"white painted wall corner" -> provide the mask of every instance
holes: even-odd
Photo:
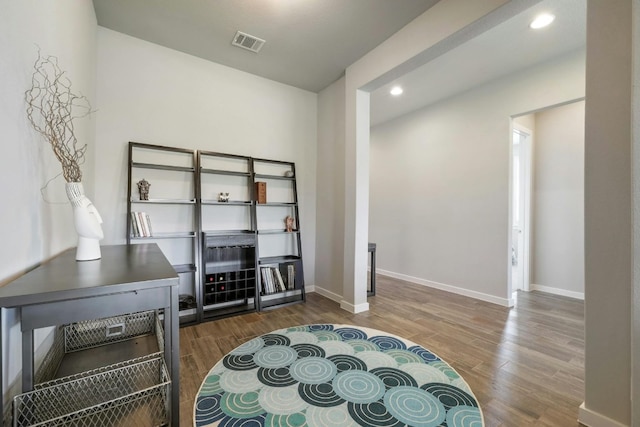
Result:
[[[345,300],[341,300],[343,301],[340,301],[340,308],[349,312],[353,314],[356,314],[370,310],[369,309],[369,304],[367,303],[356,304],[356,305],[352,304]]]
[[[552,294],[562,296],[568,297],[581,300],[584,300],[584,292],[579,292],[571,291],[559,288],[557,288],[536,284],[531,284],[529,288],[533,291],[538,291]]]
[[[585,407],[584,401],[579,408],[578,421],[588,427],[628,427],[627,425],[620,423],[605,416],[590,410]]]
[[[343,296],[324,288],[318,286],[314,286],[314,291],[319,294],[335,302],[339,303],[343,300]]]

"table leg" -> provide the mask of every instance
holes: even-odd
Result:
[[[4,422],[4,410],[5,412],[4,403],[4,386],[3,388],[4,380],[3,374],[4,368],[4,360],[3,356],[4,354],[3,343],[4,338],[2,332],[4,328],[4,323],[5,309],[0,307],[0,415],[2,421]],[[0,425],[2,424],[0,421]]]
[[[22,394],[33,390],[34,372],[33,352],[34,348],[34,335],[33,330],[27,330],[22,332]]]
[[[177,285],[171,287],[171,301],[168,315],[165,315],[165,326],[168,336],[165,336],[165,357],[167,361],[172,381],[171,386],[171,425],[174,427],[179,427],[179,409],[180,405],[179,382],[179,321],[178,298],[179,289]]]

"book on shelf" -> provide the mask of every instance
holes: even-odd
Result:
[[[268,294],[280,292],[285,292],[288,288],[283,278],[278,266],[264,266],[260,268],[261,272],[262,280],[262,289],[264,294]]]
[[[291,290],[295,289],[295,265],[293,264],[288,264],[287,267],[287,289]]]
[[[145,213],[146,221],[147,226],[149,234],[149,237],[153,236],[153,232],[152,230],[151,223],[150,219],[149,214]]]
[[[271,293],[269,283],[269,278],[268,280],[269,275],[269,271],[268,267],[261,267],[260,270],[262,278],[262,292],[263,294],[267,294]]]
[[[152,237],[153,235],[150,218],[148,214],[144,212],[132,211],[131,214],[131,221],[132,237]]]
[[[273,266],[272,270],[277,282],[279,290],[283,292],[286,291],[286,288],[282,277],[279,268]]]

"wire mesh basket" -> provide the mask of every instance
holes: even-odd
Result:
[[[56,329],[52,345],[36,373],[34,384],[38,384],[50,381],[54,378],[63,359],[66,354],[115,343],[142,336],[155,334],[158,342],[158,350],[162,351],[164,344],[164,339],[162,327],[157,311],[147,311],[118,316],[74,323],[60,326]]]
[[[100,319],[74,323],[66,326],[64,330],[65,352],[72,352],[100,346],[122,341],[138,336],[147,335],[153,332],[156,324],[156,311],[147,311]]]
[[[138,426],[142,427],[167,425],[169,421],[169,399],[171,382],[164,361],[161,357],[150,358],[143,357],[116,365],[107,370],[103,368],[77,375],[73,379],[62,382],[55,381],[47,385],[43,384],[36,390],[16,396],[13,403],[13,427],[42,426],[75,426],[92,427],[115,426]]]

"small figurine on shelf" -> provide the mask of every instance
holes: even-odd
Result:
[[[286,232],[291,232],[295,229],[293,229],[294,225],[294,218],[290,216],[285,217]]]
[[[137,183],[138,188],[140,196],[140,200],[149,200],[149,191],[150,183],[143,178],[142,180]]]
[[[228,202],[229,200],[229,193],[227,192],[220,192],[218,196],[218,201],[221,202]]]

